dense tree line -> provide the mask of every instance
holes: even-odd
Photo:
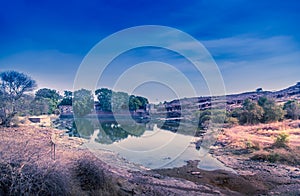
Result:
[[[72,106],[76,116],[83,116],[90,113],[94,108],[94,95],[91,90],[81,89],[74,92],[69,91],[65,91],[62,97],[59,92],[53,89],[44,88],[40,89],[33,94],[33,92],[37,87],[36,81],[26,74],[13,71],[0,72],[0,125],[5,126],[10,126],[11,122],[16,115],[34,115],[55,114],[59,114],[59,106]],[[97,96],[100,107],[102,111],[109,111],[128,110],[135,111],[139,109],[146,109],[148,101],[145,97],[130,95],[124,92],[115,92],[106,88],[102,88],[95,91],[95,95]]]
[[[135,111],[139,109],[146,109],[147,104],[149,103],[147,99],[147,98],[139,96],[130,95],[124,92],[115,92],[109,89],[105,88],[100,88],[102,89],[98,89],[95,91],[95,95],[97,96],[99,107],[102,111],[109,111],[107,112],[125,110]]]

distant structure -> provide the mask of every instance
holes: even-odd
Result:
[[[61,105],[59,106],[60,116],[62,118],[69,118],[73,117],[73,109],[71,105]],[[147,104],[146,108],[144,109],[139,109],[135,111],[130,111],[130,112],[133,117],[142,118],[147,118],[145,117],[149,116],[149,112],[151,108],[150,104]],[[114,115],[112,111],[102,111],[101,107],[99,103],[100,102],[95,102],[94,106],[96,113],[97,114],[91,114],[89,115],[93,115],[104,116],[109,117]],[[125,114],[123,115],[129,114],[125,111],[121,111],[117,114],[120,115]]]
[[[256,91],[258,93],[263,92],[263,89],[261,88],[257,88]]]
[[[71,105],[60,105],[59,108],[60,113],[60,117],[73,117],[73,109]]]

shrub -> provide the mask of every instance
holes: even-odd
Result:
[[[278,121],[283,120],[285,113],[281,106],[277,105],[275,101],[275,100],[267,98],[268,97],[260,97],[258,101],[259,106],[261,106],[262,107],[264,112],[261,121],[263,123],[275,122]]]
[[[271,153],[269,154],[256,154],[250,158],[251,160],[260,161],[265,161],[269,162],[274,163],[280,160],[280,155],[276,153]]]
[[[103,195],[107,194],[112,195],[116,195],[116,190],[111,180],[104,172],[102,168],[99,168],[99,166],[95,164],[92,160],[88,158],[83,158],[85,159],[79,159],[76,163],[74,168],[73,169],[73,174],[78,181],[82,190],[87,191],[92,194],[99,194]]]
[[[245,142],[245,145],[247,149],[260,150],[261,148],[261,146],[259,142],[253,141],[255,142],[248,140]]]
[[[273,163],[282,163],[290,165],[295,166],[299,165],[299,156],[295,153],[289,152],[285,149],[276,149],[276,151],[266,152],[259,152],[253,155],[250,159],[252,160],[261,161],[265,161]]]
[[[272,153],[267,156],[267,161],[271,162],[272,163],[278,162],[281,158],[279,154],[275,153]]]
[[[105,182],[104,174],[103,170],[101,170],[92,162],[86,159],[82,159],[78,160],[75,166],[75,176],[79,181],[82,190],[94,190],[99,189],[104,187],[104,180]]]
[[[38,165],[21,162],[0,162],[0,194],[3,195],[62,195],[67,195],[67,187],[65,177],[64,175],[53,167],[38,167]]]
[[[263,116],[263,111],[262,107],[258,105],[258,103],[252,100],[248,99],[246,99],[243,104],[242,111],[239,117],[239,120],[240,124],[258,124],[261,120]]]
[[[288,143],[288,139],[289,135],[285,133],[280,133],[276,138],[275,143],[274,141],[273,147],[282,148],[284,148],[288,146],[287,143]]]
[[[237,118],[233,117],[227,117],[225,123],[229,125],[231,127],[235,126],[239,124],[239,120]]]
[[[291,100],[285,103],[283,108],[286,112],[285,118],[286,116],[286,118],[295,120],[299,119],[300,115],[300,104],[296,101],[293,100],[292,102]]]

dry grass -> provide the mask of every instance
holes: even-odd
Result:
[[[74,139],[70,140],[66,137],[60,137],[61,131],[45,128],[41,128],[26,126],[16,128],[0,128],[0,158],[0,195],[116,195],[118,191],[113,182],[109,173],[103,169],[104,164],[100,161],[96,159],[86,150],[79,150],[78,147],[82,142],[78,139]],[[56,144],[56,156],[54,160],[53,149],[51,143],[54,137]]]
[[[35,129],[27,132],[26,134],[24,128],[3,128],[0,130],[1,140],[0,148],[1,159],[0,163],[1,167],[0,183],[1,190],[4,195],[66,195],[68,192],[67,176],[62,169],[61,171],[57,162],[51,160],[50,155],[50,139],[47,130],[41,130],[38,134]]]
[[[234,150],[241,149],[247,149],[248,155],[246,154],[243,156],[257,160],[275,162],[279,162],[294,165],[300,165],[300,121],[294,121],[286,120],[288,121],[266,124],[262,124],[251,126],[237,126],[230,128],[224,130],[223,134],[219,136],[219,141],[227,143],[227,147]]]
[[[67,195],[68,191],[67,188],[69,187],[67,183],[68,182],[63,172],[59,170],[53,165],[41,166],[33,163],[29,163],[24,161],[16,162],[10,162],[0,161],[0,168],[1,172],[0,177],[0,192],[4,195]]]

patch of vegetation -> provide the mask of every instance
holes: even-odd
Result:
[[[280,133],[276,138],[276,139],[273,145],[272,146],[272,147],[279,148],[284,148],[288,147],[288,141],[289,141],[288,139],[289,135],[285,133]]]
[[[80,186],[83,191],[87,191],[89,193],[93,195],[117,195],[117,190],[115,186],[110,177],[109,177],[104,173],[103,169],[98,167],[92,160],[88,159],[79,159],[76,163],[73,169],[73,174],[75,178],[79,183]]]
[[[239,120],[240,124],[258,124],[262,119],[263,115],[263,111],[262,107],[258,105],[258,103],[252,100],[248,99],[246,99],[243,104],[242,110],[239,116]]]
[[[10,162],[0,161],[0,195],[63,195],[67,195],[68,192],[66,183],[69,182],[65,179],[65,175],[54,167],[41,167],[36,164],[30,163],[19,162],[15,161],[14,162]]]
[[[282,107],[276,104],[275,100],[265,97],[260,97],[258,101],[258,105],[262,107],[263,111],[263,115],[261,121],[262,123],[266,123],[275,122],[283,120],[285,113]]]
[[[206,130],[213,127],[218,127],[223,126],[224,123],[226,123],[226,112],[222,110],[216,109],[211,109],[209,110],[199,111],[195,112],[193,119],[193,121],[198,122],[198,129],[201,130]]]
[[[244,125],[244,124],[248,125],[252,125],[262,123],[268,123],[281,121],[285,119],[285,118],[298,119],[300,115],[300,108],[299,104],[295,101],[289,101],[282,106],[277,104],[275,100],[271,98],[265,97],[261,97],[257,100],[247,99],[244,100],[241,108],[236,108],[233,110],[228,112],[227,118],[234,118],[238,119],[240,125]]]
[[[282,150],[273,150],[269,152],[259,152],[254,155],[251,157],[250,158],[251,160],[268,162],[275,163],[281,163],[294,166],[299,165],[300,161],[300,158],[298,154],[294,152],[290,152],[285,149],[280,149]]]
[[[245,143],[245,145],[247,149],[256,150],[256,151],[261,149],[261,146],[259,142],[255,141],[247,140]]]
[[[109,111],[107,112],[125,110],[135,111],[139,109],[143,109],[145,110],[147,105],[149,102],[147,98],[139,96],[130,95],[124,92],[114,92],[113,90],[105,88],[101,88],[96,90],[95,93],[99,102],[98,103],[99,109],[102,111]]]
[[[58,114],[59,113],[58,108],[58,104],[61,97],[57,91],[55,90],[44,88],[43,89],[39,89],[35,94],[35,98],[34,99],[31,103],[30,107],[31,109],[30,113],[34,115],[54,114]]]
[[[33,91],[36,87],[37,86],[35,81],[25,74],[14,71],[6,71],[0,73],[0,125],[8,127],[12,124],[11,123],[12,119],[18,114],[18,106],[22,104],[19,102],[24,95],[25,93]]]
[[[297,101],[293,100],[289,100],[291,101],[286,102],[283,107],[283,108],[286,112],[285,118],[286,117],[288,119],[296,120],[300,118],[300,105]]]
[[[280,155],[276,153],[271,153],[269,154],[256,154],[250,158],[251,160],[260,161],[265,161],[273,163],[278,162],[280,159]]]
[[[233,117],[226,117],[225,122],[226,125],[227,123],[228,127],[233,127],[239,124],[239,120],[237,118]]]
[[[73,194],[72,191],[77,189],[76,194],[81,195],[118,195],[118,189],[109,175],[105,174],[104,170],[96,164],[90,159],[85,157],[78,160],[71,166],[70,170],[64,168],[60,168],[53,163],[34,163],[21,158],[18,160],[14,159],[9,161],[5,160],[0,160],[0,195],[59,195],[63,196]],[[70,176],[68,171],[72,171]],[[80,188],[78,190],[78,184]]]

